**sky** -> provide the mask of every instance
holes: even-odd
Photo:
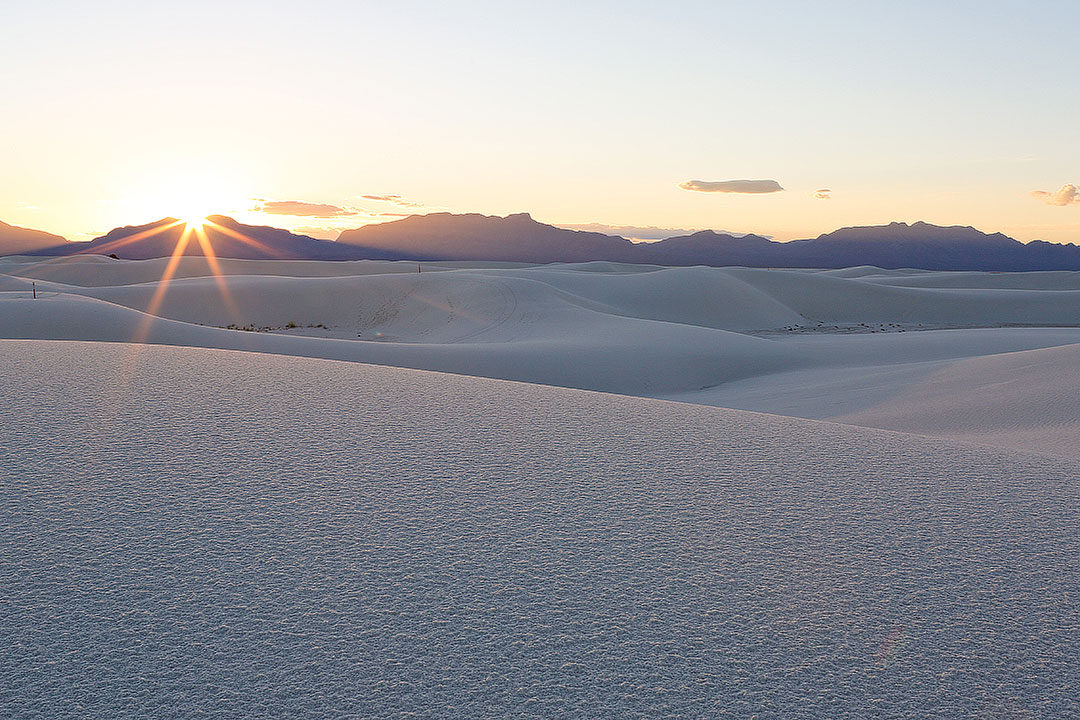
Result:
[[[212,212],[332,238],[338,230],[421,212],[531,213],[537,220],[563,225],[642,228],[638,236],[664,235],[664,229],[721,229],[789,239],[812,236],[844,226],[922,221],[1000,231],[1022,240],[1080,241],[1080,166],[1080,69],[1075,52],[1080,3],[1051,1],[768,2],[344,2],[54,2],[7,3],[0,32],[0,220],[84,241],[120,225]]]

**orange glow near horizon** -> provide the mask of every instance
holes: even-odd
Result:
[[[154,236],[184,223],[180,219],[167,224],[149,228],[149,229],[108,242],[98,246],[95,251],[99,253],[106,253],[134,242]]]
[[[274,249],[243,233],[210,220],[205,216],[186,216],[185,219],[161,223],[132,234],[96,245],[93,249],[94,254],[106,255],[133,243],[161,234],[182,226],[179,236],[153,293],[144,310],[145,315],[138,324],[130,342],[144,343],[148,340],[153,322],[157,318],[170,286],[193,239],[198,243],[202,254],[189,257],[204,259],[219,291],[222,303],[234,321],[239,322],[239,311],[228,285],[226,274],[222,269],[218,251],[214,247],[211,237],[211,232],[231,238],[258,249],[271,256],[280,256]],[[26,271],[58,263],[70,256],[61,256],[29,264],[22,269]]]
[[[146,312],[148,316],[156,316],[172,278],[188,244],[193,231],[190,226],[186,226],[177,243],[163,273],[158,286],[147,307]],[[149,317],[144,320],[144,326],[150,321]]]
[[[232,319],[239,320],[238,309],[229,290],[227,281],[207,230],[212,230],[270,253],[274,251],[253,238],[209,220],[204,216],[198,216],[160,226],[119,240],[107,245],[118,247],[134,240],[151,236],[182,224],[184,228],[171,254],[153,295],[145,310],[146,315],[133,337],[133,342],[140,343],[147,341],[151,324],[157,317],[170,285],[193,236],[198,244],[221,296],[222,301]]]
[[[229,228],[213,222],[204,218],[203,224],[215,231],[233,238],[252,246],[272,256],[279,256],[280,254],[270,247],[248,236]]]
[[[221,270],[216,253],[205,230],[204,223],[200,222],[193,229],[194,233],[217,285],[223,301],[233,320],[238,320],[238,312],[229,291],[226,279]],[[192,229],[190,223],[187,228]]]

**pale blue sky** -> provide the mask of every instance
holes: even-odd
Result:
[[[388,209],[355,196],[394,193],[433,209],[498,213],[529,211],[541,221],[724,228],[801,238],[846,225],[896,220],[970,224],[1027,239],[1080,241],[1080,204],[1050,206],[1029,194],[1080,182],[1080,77],[1075,54],[1080,5],[1062,2],[777,3],[513,3],[353,2],[20,3],[6,10],[0,33],[0,137],[0,219],[72,236],[168,214],[172,198],[189,193],[220,211],[249,210],[251,198],[329,203],[366,212],[335,221],[279,216],[262,217],[267,224],[356,226]],[[681,181],[775,178],[786,191],[755,196],[685,191]],[[833,190],[831,201],[811,197],[819,187]]]

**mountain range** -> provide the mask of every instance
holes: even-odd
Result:
[[[42,231],[18,227],[0,221],[0,255],[9,255],[31,253],[60,245],[67,242],[63,237]]]
[[[780,243],[758,235],[737,236],[708,230],[648,243],[634,243],[622,237],[595,232],[569,230],[538,222],[525,213],[502,217],[473,214],[434,213],[343,231],[336,241],[320,240],[273,227],[246,225],[224,216],[210,216],[203,232],[217,256],[246,259],[493,261],[532,263],[601,261],[680,266],[695,265],[806,268],[835,268],[864,265],[893,269],[1011,271],[1080,270],[1080,246],[1036,241],[1025,244],[1000,233],[989,234],[964,226],[943,227],[921,222],[845,228],[810,239]],[[0,255],[27,254],[35,255],[110,254],[126,259],[144,259],[171,255],[184,234],[185,224],[170,217],[147,225],[122,227],[88,243],[69,243],[56,236],[0,223]],[[206,249],[192,232],[182,254],[203,255]]]
[[[207,217],[200,233],[188,232],[185,222],[172,218],[165,218],[149,224],[116,228],[105,235],[85,243],[67,243],[31,253],[37,255],[62,255],[85,254],[114,255],[119,258],[137,260],[171,256],[180,242],[185,242],[181,255],[198,256],[207,254],[204,242],[200,242],[200,235],[208,242],[215,256],[242,259],[334,260],[359,259],[359,254],[353,249],[328,240],[320,240],[273,227],[242,224],[227,216],[213,215]],[[396,255],[372,259],[399,259]]]

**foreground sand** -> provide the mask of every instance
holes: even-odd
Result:
[[[1080,647],[1074,598],[1080,542],[1080,465],[1072,461],[824,422],[528,384],[270,354],[126,344],[1,340],[0,441],[0,713],[6,717],[547,717],[1066,718],[1080,714]]]
[[[597,263],[544,266],[426,264],[420,274],[415,263],[221,261],[217,278],[202,258],[183,258],[168,285],[159,280],[169,272],[167,260],[131,262],[89,257],[48,261],[0,258],[0,337],[135,342],[232,349],[393,365],[707,404],[890,429],[1062,456],[1080,457],[1080,273],[940,273],[853,268],[835,271],[776,271],[739,268],[665,268]],[[31,299],[31,282],[36,282],[38,299]]]

